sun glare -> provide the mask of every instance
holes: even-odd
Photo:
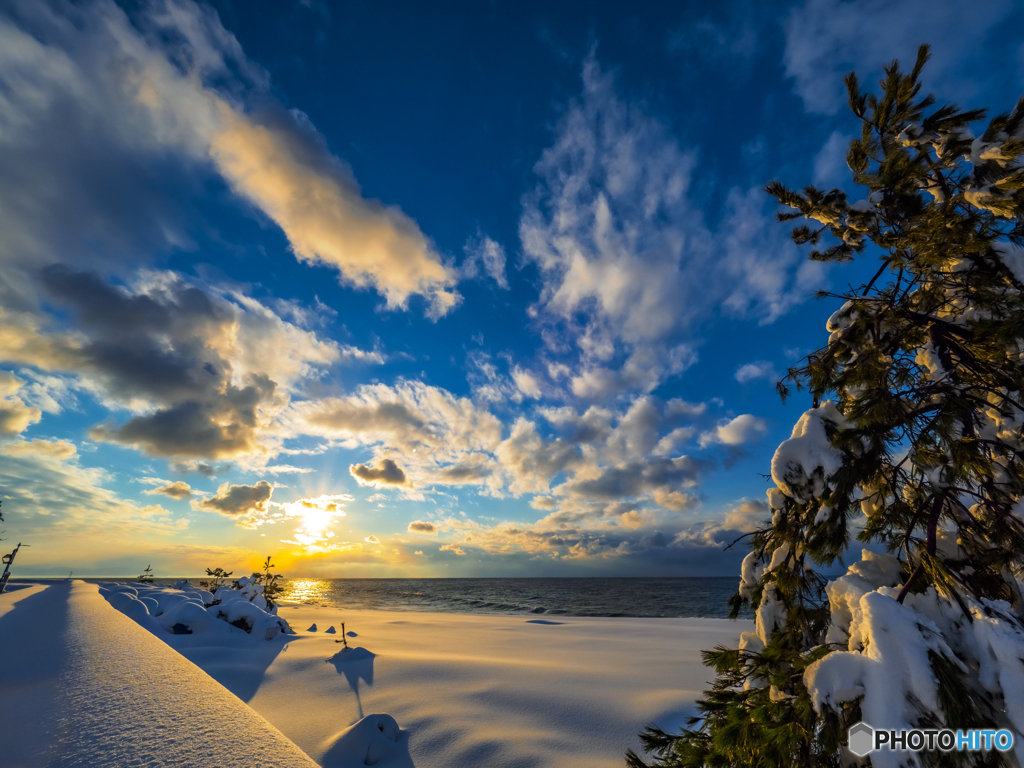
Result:
[[[331,541],[335,536],[335,532],[329,529],[336,520],[346,516],[345,503],[353,500],[352,496],[345,494],[335,494],[297,500],[279,505],[286,518],[294,518],[300,523],[293,533],[293,541],[283,540],[300,546],[309,553],[320,553],[340,550],[344,547]]]

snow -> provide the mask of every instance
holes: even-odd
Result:
[[[193,664],[103,600],[96,585],[77,581],[29,586],[0,596],[0,696],[4,709],[0,727],[0,764],[7,766],[145,766],[152,768],[212,766],[227,768],[316,768],[316,764],[273,726]],[[130,591],[121,593],[130,601]]]
[[[1017,764],[1024,764],[1024,628],[1008,603],[962,597],[971,615],[970,621],[953,599],[938,594],[933,586],[920,593],[909,593],[901,605],[896,599],[905,571],[894,556],[863,550],[861,560],[851,565],[847,573],[827,585],[832,618],[825,642],[843,647],[809,666],[803,676],[816,711],[859,700],[863,721],[873,726],[894,729],[919,727],[919,717],[930,711],[943,715],[937,694],[938,683],[928,655],[941,656],[965,673],[965,682],[993,702],[997,727],[1013,731]],[[872,764],[879,768],[916,764],[913,754],[882,751],[871,754]],[[940,546],[956,555],[956,537],[952,532],[940,531]]]
[[[288,740],[325,768],[355,768],[376,759],[376,768],[513,768],[621,767],[626,748],[639,749],[638,734],[649,721],[671,730],[681,727],[715,674],[701,663],[700,649],[736,644],[741,632],[751,633],[751,621],[561,617],[543,624],[507,616],[345,610],[310,606],[279,606],[280,619],[293,626],[338,626],[343,620],[361,645],[348,651],[324,632],[281,633],[269,640],[245,632],[208,613],[197,590],[184,590],[176,600],[168,587],[104,587],[109,600],[140,606],[137,625],[101,599],[96,586],[83,584],[96,620],[68,636],[68,587],[57,584],[0,595],[0,701],[26,715],[14,714],[14,723],[27,724],[23,737],[4,741],[4,752],[67,746],[42,731],[59,721],[63,663],[47,674],[46,663],[72,654],[63,637],[76,644],[74,673],[101,691],[96,714],[82,713],[85,719],[113,718],[109,739],[125,751],[141,745],[144,760],[98,759],[89,765],[169,765],[266,766],[250,747],[238,747],[226,758],[207,754],[220,744],[260,744],[265,751]],[[169,609],[196,616],[209,631],[174,635],[164,626]],[[19,594],[51,596],[15,623],[8,621]],[[123,689],[126,702],[119,710],[104,703]],[[211,685],[232,704],[227,709],[201,685]],[[155,600],[164,613],[154,616],[138,596]],[[173,677],[160,671],[167,657],[177,661]],[[169,697],[181,711],[167,714],[159,703]],[[274,766],[314,765],[302,756],[303,764],[278,759]],[[149,747],[167,742],[166,759]],[[23,765],[47,765],[46,760],[25,759]],[[128,630],[134,639],[122,649],[122,636]],[[170,733],[189,733],[188,739],[167,739]],[[114,652],[119,668],[104,658]]]
[[[324,762],[335,768],[359,768],[378,765],[384,760],[388,760],[400,751],[400,745],[404,738],[395,719],[387,714],[369,715],[342,731],[333,739],[334,743]],[[413,766],[410,759],[408,765]]]
[[[915,362],[927,371],[926,378],[936,382],[940,381],[946,377],[947,373],[942,363],[940,358],[931,342],[927,342],[917,349]]]
[[[867,724],[888,729],[913,729],[921,712],[938,710],[938,683],[929,661],[929,651],[944,656],[963,668],[935,625],[911,608],[897,602],[894,595],[878,591],[869,591],[862,595],[855,609],[850,627],[849,652],[836,651],[813,663],[803,676],[816,711],[826,705],[838,710],[842,703],[861,699],[862,720]],[[905,753],[882,750],[871,755],[874,768],[892,768],[912,762],[912,758]]]
[[[750,600],[752,591],[758,584],[765,569],[763,565],[760,561],[756,552],[752,551],[747,554],[742,562],[741,569],[741,580],[738,591],[741,596]]]
[[[755,613],[755,620],[756,634],[762,644],[767,645],[771,635],[776,628],[780,628],[785,624],[786,616],[785,607],[781,600],[774,582],[767,582],[763,590],[761,600]]]
[[[847,301],[837,310],[832,314],[826,322],[826,328],[830,333],[830,343],[833,341],[856,320],[857,314],[854,301]]]
[[[251,583],[244,577],[237,582],[242,589],[235,589],[228,585],[221,586],[213,593],[194,587],[187,582],[181,582],[173,588],[149,584],[128,585],[105,582],[99,585],[100,593],[107,598],[112,606],[159,636],[164,632],[230,634],[237,631],[267,640],[291,629],[287,623],[276,615],[276,606],[268,608],[262,586]]]
[[[509,768],[528,765],[538,768],[621,768],[626,748],[640,749],[637,735],[649,721],[670,729],[681,727],[715,673],[702,665],[700,650],[723,644],[735,646],[741,632],[754,629],[750,621],[560,617],[547,624],[532,623],[523,617],[336,609],[310,606],[281,606],[280,613],[292,626],[338,626],[342,621],[357,634],[360,647],[339,653],[341,644],[323,632],[296,635],[265,642],[242,637],[166,635],[166,641],[225,685],[324,766],[330,766],[346,727],[372,713],[388,713],[409,737],[398,745],[411,763],[381,762],[378,768],[414,765],[419,768]]]
[[[1004,241],[997,241],[992,244],[998,256],[1005,265],[1020,283],[1024,283],[1024,249],[1010,242]]]
[[[772,479],[783,493],[803,503],[822,496],[832,475],[842,467],[843,455],[831,446],[827,436],[826,426],[835,429],[846,427],[846,422],[832,401],[826,401],[818,407],[805,412],[794,427],[791,438],[781,443],[772,459],[771,468]]]

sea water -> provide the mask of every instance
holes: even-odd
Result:
[[[606,617],[726,618],[729,614],[728,600],[736,593],[739,579],[735,577],[690,577],[572,578],[545,577],[541,578],[392,578],[334,579],[301,578],[281,579],[282,593],[279,599],[285,602],[338,608],[467,613]],[[155,584],[173,586],[175,578],[156,578]],[[124,578],[86,579],[86,581],[132,581]],[[744,610],[740,617],[752,618],[752,611]],[[205,579],[190,579],[196,586]]]
[[[639,617],[726,618],[729,613],[728,599],[737,592],[738,578],[527,578],[345,579],[291,579],[285,582],[281,599],[290,602],[341,608],[473,613],[554,615],[596,617]]]

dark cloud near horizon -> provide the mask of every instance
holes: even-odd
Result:
[[[432,535],[438,533],[436,526],[428,522],[417,520],[409,523],[407,530],[412,533],[430,534]]]
[[[382,486],[404,486],[411,485],[405,473],[392,459],[384,458],[374,467],[363,464],[356,464],[349,467],[350,474],[362,484],[366,484]]]
[[[40,283],[49,298],[74,319],[75,326],[85,339],[70,355],[72,368],[100,382],[104,391],[119,402],[143,401],[152,404],[150,412],[134,416],[121,425],[108,423],[97,425],[89,431],[92,439],[136,446],[148,455],[218,458],[248,453],[256,448],[257,411],[274,400],[277,386],[266,374],[249,373],[238,386],[232,363],[218,347],[237,319],[227,302],[215,300],[210,294],[177,279],[166,279],[134,291],[104,282],[96,273],[75,271],[56,264],[40,270]]]
[[[457,485],[478,483],[491,476],[493,470],[487,466],[465,463],[460,463],[445,467],[432,475],[431,482],[448,485]]]
[[[321,408],[309,414],[305,419],[312,425],[353,433],[380,433],[392,435],[401,440],[425,445],[432,443],[429,425],[407,405],[401,402],[356,403],[343,400],[332,400],[324,402]]]
[[[655,458],[643,463],[635,462],[623,466],[606,468],[598,478],[569,483],[567,488],[571,494],[606,501],[636,497],[662,488],[673,492],[694,487],[704,471],[712,466],[711,462],[686,456],[681,456],[675,459]]]
[[[194,472],[202,476],[209,478],[214,478],[218,475],[228,471],[232,468],[232,464],[228,463],[219,465],[198,461],[191,459],[172,460],[171,467],[175,472],[184,474]]]
[[[219,487],[217,494],[209,498],[193,502],[193,508],[215,512],[230,517],[237,517],[256,512],[266,512],[268,503],[272,495],[273,488],[269,482],[260,480],[254,485],[236,485],[225,483]]]
[[[182,481],[179,481],[143,492],[149,495],[155,495],[160,494],[178,500],[190,497],[193,494],[190,485]]]

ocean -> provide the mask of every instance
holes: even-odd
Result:
[[[706,578],[447,578],[423,579],[292,579],[285,582],[282,600],[338,608],[495,614],[520,614],[598,617],[640,617],[727,618],[729,611],[728,600],[736,591],[739,579],[731,577]]]

